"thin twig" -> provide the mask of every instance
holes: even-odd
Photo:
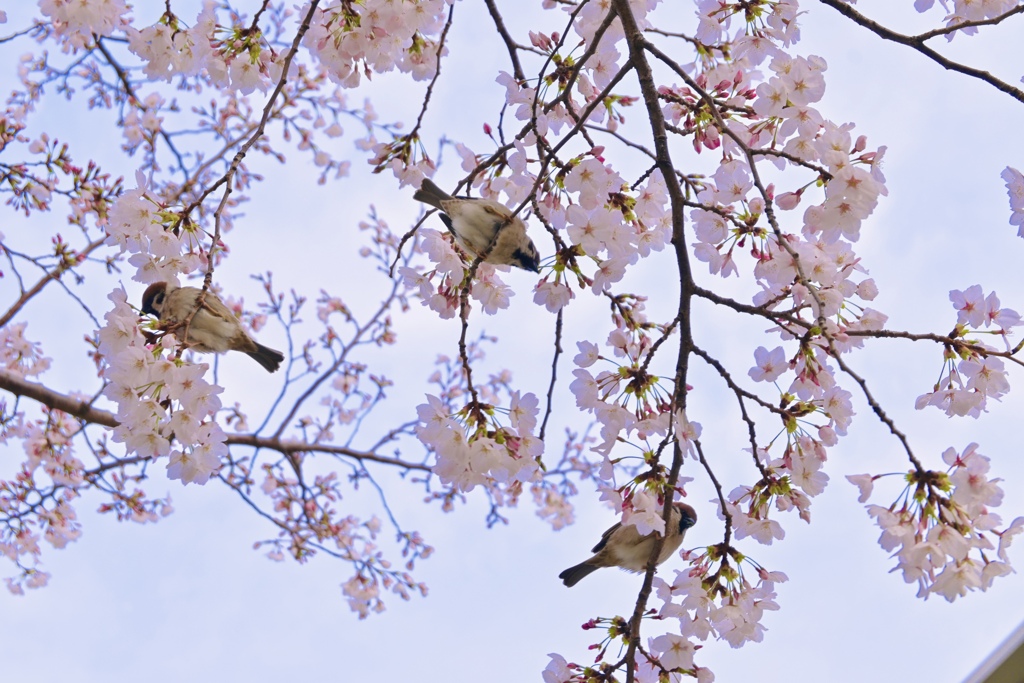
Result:
[[[563,325],[563,309],[559,308],[556,317],[554,348],[554,354],[551,367],[551,376],[547,394],[547,404],[544,417],[541,426],[538,437],[541,442],[544,441],[548,420],[552,412],[553,402],[553,394],[556,383],[558,359],[563,350],[561,346],[562,331]]]
[[[916,36],[908,36],[891,30],[860,13],[842,0],[818,0],[823,4],[831,7],[848,18],[884,39],[913,48],[946,69],[978,79],[989,84],[1019,101],[1024,103],[1024,92],[983,70],[952,61],[925,44],[925,40],[940,34],[934,31]],[[1010,13],[1024,11],[1020,6]]]

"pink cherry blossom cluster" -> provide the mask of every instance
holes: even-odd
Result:
[[[686,555],[691,564],[690,568],[676,572],[671,582],[656,576],[652,583],[659,605],[657,609],[658,619],[677,621],[677,632],[648,638],[634,670],[635,680],[653,683],[666,680],[682,681],[682,673],[702,683],[712,683],[716,678],[711,670],[696,664],[694,655],[702,646],[697,643],[712,637],[723,639],[736,649],[748,642],[761,642],[766,630],[761,622],[765,612],[777,610],[775,585],[789,580],[785,574],[755,567],[756,582],[752,583],[743,570],[743,564],[753,564],[733,549],[724,554],[719,546],[715,546],[699,556]],[[591,680],[597,669],[570,662],[553,652],[543,674],[544,683],[568,683]],[[609,619],[594,619],[583,625],[584,630],[601,629],[607,634],[602,642],[590,648],[598,651],[595,663],[599,666],[610,645],[621,639],[625,641],[629,633],[627,622],[621,616]]]
[[[578,342],[579,353],[573,358],[577,369],[572,372],[576,379],[568,386],[576,398],[576,406],[593,415],[600,426],[600,443],[591,449],[604,458],[609,467],[607,478],[610,482],[610,453],[620,440],[628,440],[633,436],[647,445],[642,450],[652,454],[656,448],[650,444],[666,437],[672,427],[673,410],[668,400],[670,390],[657,375],[650,373],[648,367],[654,342],[645,329],[647,322],[643,299],[618,301],[620,314],[615,316],[616,328],[610,333],[606,343],[612,350],[613,359],[602,355],[598,346],[591,342]],[[588,369],[600,361],[613,365],[612,369],[600,371],[595,375]]]
[[[694,37],[702,43],[711,46],[727,43],[741,48],[740,59],[751,52],[762,54],[767,50],[777,50],[777,46],[787,47],[799,39],[799,26],[797,22],[799,3],[795,0],[782,0],[770,2],[758,2],[756,8],[761,14],[755,14],[752,21],[747,12],[750,7],[742,2],[731,2],[724,0],[696,0],[699,25]],[[729,33],[733,17],[739,15],[745,20],[739,29]],[[761,60],[754,60],[755,65]]]
[[[427,403],[417,407],[419,423],[415,431],[421,442],[435,454],[436,460],[432,470],[444,485],[462,492],[470,491],[478,485],[511,487],[530,482],[539,475],[537,460],[543,452],[543,443],[533,434],[537,424],[538,400],[533,394],[512,392],[507,410],[508,425],[502,425],[498,418],[498,410],[495,406],[470,404],[454,414],[450,413],[449,406],[436,396],[427,395]]]
[[[998,400],[1011,390],[1002,358],[989,355],[998,350],[979,342],[972,342],[966,335],[995,334],[1003,339],[1007,353],[1011,350],[1008,337],[1014,327],[1024,324],[1016,311],[1001,306],[995,291],[985,296],[981,285],[974,285],[964,290],[951,290],[949,297],[958,314],[957,324],[946,347],[940,379],[931,391],[918,397],[916,404],[918,410],[934,405],[950,416],[970,416],[978,418],[985,409],[989,397]]]
[[[821,469],[826,458],[824,444],[807,436],[802,436],[791,441],[783,456],[770,462],[765,469],[765,476],[752,486],[742,485],[737,487],[728,494],[724,514],[721,505],[717,508],[719,518],[725,521],[727,513],[737,540],[750,537],[762,544],[769,545],[785,537],[785,532],[781,524],[770,517],[772,506],[781,511],[796,510],[803,520],[810,522],[810,496],[815,496],[823,491],[829,479]],[[765,459],[768,453],[762,451],[758,453]]]
[[[551,524],[552,529],[556,531],[575,523],[574,509],[567,495],[549,486],[546,487],[536,483],[531,486],[531,494],[537,507],[537,516]]]
[[[69,211],[68,223],[86,228],[89,223],[88,218],[97,219],[104,216],[120,191],[120,179],[114,180],[90,161],[84,168],[74,163],[67,143],[51,138],[45,131],[33,140],[23,133],[27,113],[35,107],[34,97],[21,94],[19,106],[9,106],[0,115],[0,148],[13,154],[18,147],[14,143],[21,143],[32,158],[31,162],[9,166],[4,172],[6,189],[11,193],[10,205],[27,215],[52,209],[55,193],[66,198]],[[62,267],[67,268],[77,265],[85,258],[84,254],[71,250],[58,232],[53,239],[55,254],[63,260]],[[24,80],[28,81],[28,60],[22,60],[20,72]]]
[[[551,524],[555,531],[575,522],[573,498],[579,494],[579,483],[592,482],[602,493],[602,500],[621,513],[622,495],[604,482],[601,472],[605,468],[588,457],[589,447],[594,441],[588,430],[579,433],[567,429],[561,458],[554,457],[553,449],[547,447],[545,455],[545,470],[543,478],[531,484],[531,493],[537,508],[536,515]],[[549,436],[545,440],[550,443]]]
[[[773,501],[779,510],[797,509],[802,520],[809,521],[809,499],[823,491],[830,477],[821,470],[827,458],[826,448],[837,445],[839,436],[845,436],[854,414],[851,394],[836,383],[835,373],[827,362],[823,351],[799,354],[791,361],[787,361],[782,346],[769,352],[763,346],[754,351],[756,364],[748,373],[756,381],[775,381],[792,367],[796,375],[787,391],[782,392],[778,405],[762,404],[784,421],[785,433],[781,456],[774,459],[769,455],[769,448],[757,448],[756,456],[763,478],[753,487],[740,487],[731,493],[728,500],[739,539],[749,534],[764,544],[782,538],[784,533],[777,523],[768,519],[768,511]],[[828,422],[816,423],[812,418],[817,415],[828,418]],[[738,503],[745,500],[749,502],[745,511],[738,508]]]
[[[83,48],[93,41],[93,36],[111,36],[115,30],[123,28],[128,22],[126,15],[129,11],[129,6],[122,0],[104,0],[100,2],[83,2],[79,0],[40,0],[39,8],[43,15],[50,19],[52,29],[61,41],[64,51],[75,51]]]
[[[223,54],[216,54],[213,45],[216,20],[214,11],[216,3],[211,0],[205,0],[201,11],[192,26],[187,28],[179,25],[178,18],[169,13],[163,14],[157,23],[141,29],[126,27],[129,49],[146,63],[142,69],[149,78],[170,81],[176,76],[196,76],[206,68],[211,76],[220,75],[221,79],[229,70]],[[240,85],[241,67],[231,69],[236,87]],[[242,63],[248,60],[246,55],[239,59]]]
[[[941,594],[949,603],[973,590],[988,590],[994,579],[1012,572],[1006,551],[1015,536],[1024,530],[1024,517],[1018,517],[1002,531],[998,530],[1003,520],[990,509],[1001,504],[1004,495],[998,478],[989,478],[990,459],[977,451],[978,445],[972,442],[960,454],[952,447],[943,452],[942,459],[950,467],[944,472],[912,470],[905,475],[906,488],[889,507],[869,504],[866,508],[883,532],[879,539],[880,545],[899,559],[896,568],[901,570],[905,581],[919,585],[918,597]],[[860,488],[859,502],[867,501],[879,476],[865,475],[849,475],[847,479]],[[994,550],[995,557],[985,554]]]
[[[162,281],[178,284],[178,275],[194,272],[206,263],[196,226],[175,213],[166,209],[159,200],[150,193],[145,179],[139,171],[136,175],[137,187],[122,194],[112,206],[106,228],[108,236],[107,244],[131,254],[127,262],[137,269],[132,279],[145,284]]]
[[[739,486],[723,499],[720,515],[740,538],[750,536],[765,544],[784,537],[783,527],[769,516],[770,509],[795,510],[809,522],[809,498],[821,493],[829,480],[823,469],[827,449],[845,435],[854,415],[851,393],[839,385],[831,356],[863,345],[864,333],[883,329],[887,316],[852,300],[872,301],[879,293],[850,248],[886,190],[880,167],[885,147],[868,153],[864,137],[853,139],[850,125],[835,125],[811,106],[825,94],[824,59],[789,56],[780,49],[798,38],[796,1],[758,5],[764,19],[751,21],[749,3],[698,2],[701,24],[697,37],[705,47],[727,42],[737,61],[705,59],[687,86],[660,86],[664,115],[683,131],[693,133],[695,150],[722,149],[722,161],[708,182],[694,181],[700,206],[692,211],[695,256],[719,275],[739,274],[735,252],[749,245],[754,261],[754,275],[761,287],[752,303],[770,310],[790,310],[775,317],[783,340],[802,339],[800,351],[788,359],[783,348],[757,350],[751,379],[776,382],[786,372],[794,373],[778,404],[759,402],[783,419],[786,428],[780,456],[771,457],[767,448],[751,448],[763,477],[756,486]],[[604,474],[613,473],[612,446],[630,438],[637,424],[647,419],[654,429],[637,429],[637,434],[666,435],[671,411],[658,408],[656,379],[646,375],[645,353],[652,341],[620,324],[606,343],[632,362],[592,375],[589,366],[603,358],[593,342],[581,342],[571,387],[579,407],[596,415],[602,436],[594,451],[605,458]],[[629,224],[629,214],[615,198],[625,181],[600,159],[598,151],[567,164],[557,176],[559,189],[574,196],[563,219],[551,209],[551,194],[538,201],[545,224],[568,234],[577,253],[604,260],[590,283],[598,293],[620,280],[627,265],[637,262],[637,248],[621,230]],[[537,134],[556,132],[570,121],[561,105],[542,107],[539,89],[532,89],[505,74],[500,82],[507,88],[506,102],[520,120],[535,120]],[[774,187],[762,185],[755,163],[763,155],[783,169],[786,165],[815,171],[816,179],[793,191],[775,195]],[[825,188],[821,201],[805,210],[799,234],[785,231],[774,209],[793,210],[816,181]],[[764,584],[767,594],[731,602],[729,624],[759,624],[758,602],[773,606],[771,581]],[[536,300],[556,312],[572,299],[556,289],[563,281],[544,279]],[[599,49],[590,74],[600,87],[616,69],[618,52]],[[581,670],[554,654],[545,679],[567,680]],[[643,490],[633,495],[640,504],[626,514],[647,531],[655,528],[643,502]],[[770,57],[772,76],[760,85],[750,82],[749,68]],[[732,41],[727,36],[731,19],[744,10],[748,19]],[[549,53],[558,36],[536,35],[533,44]],[[743,634],[745,627],[722,637],[737,645],[760,636]],[[698,578],[694,592],[706,599],[712,593]],[[661,234],[666,242],[672,226],[664,220]],[[555,276],[567,259],[559,254]],[[666,429],[658,430],[659,418],[665,418]],[[991,367],[976,372],[990,377]],[[664,213],[666,195],[658,197]],[[615,23],[606,35],[615,36]]]
[[[13,170],[7,177],[16,198],[12,205],[30,210],[48,210],[56,197],[67,195],[78,224],[89,214],[106,233],[94,247],[113,247],[108,266],[126,257],[137,282],[170,281],[210,266],[209,234],[195,222],[210,219],[208,197],[222,181],[236,193],[217,209],[217,232],[229,229],[234,209],[254,176],[241,164],[234,175],[226,160],[256,130],[260,111],[240,95],[282,84],[281,107],[270,112],[269,122],[285,121],[285,138],[296,135],[299,150],[313,149],[317,167],[347,169],[314,143],[313,130],[323,128],[328,138],[341,135],[338,113],[349,113],[366,126],[367,136],[356,145],[364,151],[377,145],[373,132],[398,128],[375,123],[376,113],[368,99],[361,112],[346,111],[339,90],[322,96],[325,75],[294,65],[285,84],[281,56],[271,47],[286,43],[280,30],[291,11],[267,5],[257,12],[250,27],[242,26],[232,7],[208,1],[190,27],[167,10],[152,26],[128,26],[127,5],[101,0],[70,3],[58,1],[41,4],[54,23],[44,25],[45,38],[59,37],[67,50],[86,50],[87,68],[62,74],[67,81],[84,73],[108,74],[96,79],[91,105],[122,108],[126,152],[144,147],[149,178],[137,177],[137,188],[124,192],[91,164],[85,172],[72,166],[65,146],[42,135],[34,140],[21,139],[22,119],[43,93],[43,86],[62,75],[45,57],[20,62],[26,94],[13,97],[0,126],[0,143],[24,142],[30,153],[46,159]],[[126,442],[128,452],[114,457],[104,449],[100,455],[131,466],[170,455],[170,476],[201,483],[216,472],[238,487],[248,485],[240,464],[231,460],[216,418],[219,390],[204,379],[208,365],[185,365],[173,337],[138,328],[138,312],[131,307],[123,290],[116,290],[97,342],[107,385],[104,395],[118,406],[114,440]],[[436,73],[439,33],[448,8],[444,1],[409,4],[336,2],[322,7],[312,34],[322,29],[323,43],[312,40],[314,53],[349,59],[356,74],[389,69],[389,63],[421,79]],[[322,424],[303,415],[299,425],[317,425],[319,438],[332,439],[331,425],[354,423],[375,402],[359,392],[360,367],[354,363],[332,368],[328,385],[344,398],[324,400],[330,415]],[[198,123],[182,134],[169,125],[173,115],[185,109],[177,98],[147,89],[154,80],[175,80],[183,92],[212,88],[212,105],[194,108]],[[312,532],[299,521],[310,503],[302,471],[266,493],[275,504],[291,499],[279,513],[305,535]],[[11,375],[43,371],[43,355],[23,339],[24,324],[3,328]],[[422,592],[422,587],[388,574],[379,549],[366,547],[345,560],[377,564],[380,574],[358,574],[356,583],[372,588],[373,581],[398,593]],[[157,509],[140,493],[116,489],[113,501],[100,509],[143,521],[170,510],[169,501]],[[484,266],[470,292],[490,313],[506,305],[510,291]],[[522,435],[503,431],[524,454],[540,444],[525,425],[536,422],[536,398],[515,398],[523,407],[512,418]],[[175,149],[198,129],[210,129],[223,151],[212,155]],[[66,450],[41,462],[55,474],[81,479],[83,466]],[[316,538],[335,538],[344,547],[353,524],[330,517],[317,519]],[[390,317],[356,332],[381,344],[395,341]],[[80,265],[88,254],[66,249],[58,256],[60,267],[50,273],[55,282],[66,269]],[[430,550],[415,533],[403,533],[404,553],[425,558]],[[39,442],[17,412],[18,432],[5,416],[5,434]],[[219,422],[243,429],[247,419],[237,403]],[[74,177],[74,189],[65,192],[51,176],[58,171]],[[257,150],[283,159],[266,138],[252,136]],[[383,606],[379,599],[370,600],[351,584],[346,589],[362,605]],[[322,321],[345,306],[325,295]],[[138,60],[123,67],[117,62],[123,41]],[[326,347],[344,345],[329,325],[323,340]],[[405,292],[399,287],[381,310],[397,300],[405,307]],[[323,480],[324,500],[337,494],[335,485]],[[232,17],[228,26],[217,24],[214,10]],[[132,480],[121,465],[115,487]],[[537,469],[532,455],[516,468]],[[26,581],[41,582],[46,575],[35,570]],[[156,148],[173,156],[168,169]],[[266,317],[242,318],[256,328]],[[90,473],[119,468],[105,462]],[[350,397],[362,403],[356,408],[341,404]],[[370,376],[380,389],[388,385],[386,379]],[[53,518],[74,519],[60,508]],[[217,258],[223,258],[225,245],[217,241]],[[265,23],[279,34],[263,36]],[[52,514],[45,506],[37,506],[39,516]],[[308,546],[293,555],[306,560]],[[329,509],[317,498],[318,513]],[[306,356],[313,367],[311,341]],[[366,14],[340,18],[349,11]],[[165,177],[181,171],[184,179]],[[219,164],[230,172],[217,175]],[[304,511],[290,516],[291,506]],[[233,310],[241,307],[224,297]]]
[[[420,0],[412,7],[386,0],[368,0],[358,3],[335,0],[317,8],[303,44],[321,65],[332,80],[347,88],[359,86],[363,74],[384,73],[396,69],[409,74],[416,80],[431,79],[437,70],[438,44],[436,38],[443,29],[447,0]],[[307,4],[299,11],[304,16],[308,10]]]
[[[637,264],[639,260],[665,248],[671,238],[671,215],[667,205],[667,191],[660,173],[656,171],[641,185],[629,193],[624,179],[601,158],[602,148],[594,148],[584,157],[571,160],[568,168],[557,176],[558,183],[565,190],[563,196],[544,203],[542,209],[546,222],[567,235],[574,248],[574,256],[582,256],[593,262],[597,269],[590,273],[580,265],[573,269],[576,275],[596,293],[601,293],[622,279],[628,266]],[[567,286],[570,281],[563,267],[555,266],[556,283],[563,279]],[[549,281],[546,277],[538,287],[537,302],[541,303],[541,288]],[[556,308],[547,300],[542,300],[550,310]]]
[[[46,410],[44,419],[25,421],[23,417],[3,425],[0,443],[6,443],[9,438],[22,439],[26,456],[16,477],[0,482],[0,511],[6,520],[0,526],[0,554],[14,563],[19,570],[19,576],[5,578],[7,589],[15,594],[23,594],[25,588],[38,588],[46,585],[50,574],[38,568],[42,551],[39,544],[40,536],[53,548],[60,549],[79,538],[81,530],[73,504],[84,481],[82,462],[74,455],[73,440],[79,430],[78,422],[59,410]]]
[[[127,295],[121,288],[108,296],[115,306],[104,315],[106,323],[99,331],[99,352],[107,361],[102,374],[108,382],[103,394],[116,404],[119,425],[112,432],[113,441],[124,443],[128,453],[154,460],[169,456],[168,477],[187,483],[205,484],[220,467],[222,457],[227,453],[226,436],[214,418],[221,405],[218,395],[222,389],[205,381],[206,364],[190,364],[178,359],[164,356],[165,351],[172,355],[178,344],[172,335],[164,335],[157,345],[150,344],[140,329],[138,312],[127,303]]]
[[[27,326],[27,322],[23,322],[0,327],[0,368],[21,377],[38,376],[49,368],[53,360],[43,355],[41,344],[27,339],[24,335]]]
[[[139,327],[139,314],[127,301],[127,294],[120,288],[108,297],[115,305],[105,316],[106,323],[99,331],[99,351],[106,361],[104,377],[109,382],[103,393],[117,404],[118,427],[113,432],[114,440],[125,443],[128,452],[153,459],[169,455],[168,476],[189,483],[205,484],[220,467],[220,460],[227,452],[224,433],[214,417],[221,407],[218,395],[223,390],[203,380],[208,364],[193,365],[163,354],[174,354],[178,344],[173,334],[164,334],[155,345],[150,342]],[[179,276],[200,268],[206,260],[195,227],[179,215],[164,209],[148,191],[147,183],[139,172],[136,188],[121,195],[111,210],[107,228],[109,244],[133,254],[127,261],[137,269],[133,279],[145,283],[164,281],[176,283]]]
[[[406,286],[415,290],[423,305],[437,313],[444,319],[450,319],[459,314],[463,289],[466,285],[472,257],[467,256],[468,264],[460,255],[451,235],[427,228],[421,228],[418,233],[422,241],[421,248],[428,256],[433,266],[431,270],[425,272],[419,267],[404,266],[398,271]],[[468,286],[468,296],[479,303],[484,313],[492,315],[508,307],[514,291],[498,277],[499,270],[509,271],[509,267],[480,263],[476,270],[476,276]]]
[[[676,572],[675,578],[671,583],[655,576],[654,586],[658,597],[662,602],[659,613],[664,618],[679,619],[679,633],[684,637],[703,641],[712,636],[723,639],[733,647],[740,647],[747,642],[761,642],[765,629],[761,622],[765,611],[777,611],[775,584],[787,581],[788,577],[780,572],[770,572],[755,565],[756,580],[753,584],[743,570],[743,564],[754,564],[733,549],[723,550],[715,545],[697,557],[690,557],[691,568]]]
[[[282,66],[278,54],[262,36],[261,31],[219,27],[216,18],[217,2],[205,0],[202,9],[191,26],[187,28],[169,9],[152,25],[140,29],[124,23],[122,27],[128,42],[128,48],[144,62],[143,70],[148,79],[170,81],[176,77],[190,78],[204,74],[212,85],[248,94],[258,90],[264,91],[280,78]],[[76,47],[86,46],[91,38],[89,27],[79,22],[75,27],[60,25],[58,30],[67,35],[68,42]],[[84,12],[88,17],[98,14],[96,7],[107,6],[108,16],[118,5],[124,13],[124,3],[68,3],[63,6],[79,5],[83,8],[93,8],[92,13]],[[134,121],[125,122],[130,144]],[[113,28],[94,32],[105,37],[111,35]],[[129,119],[138,116],[133,112],[129,112]]]

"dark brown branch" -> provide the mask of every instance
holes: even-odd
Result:
[[[425,464],[409,462],[400,459],[357,450],[345,447],[325,444],[312,444],[276,437],[263,437],[250,434],[237,434],[227,436],[226,443],[230,445],[250,446],[256,448],[264,448],[280,452],[284,454],[307,453],[311,452],[331,454],[352,457],[361,461],[370,461],[399,467],[405,469],[411,469],[432,472],[431,467]]]
[[[452,25],[454,12],[454,4],[449,7],[448,17],[439,38],[436,53],[436,67],[435,72],[428,85],[424,96],[422,106],[415,124],[407,137],[408,141],[417,138],[424,117],[428,109],[430,103],[434,88],[441,74],[441,56],[444,49],[446,37]]]
[[[993,76],[986,71],[952,61],[925,44],[925,40],[939,34],[935,32],[922,34],[918,36],[909,36],[892,31],[855,10],[843,0],[818,0],[823,4],[831,7],[848,18],[884,39],[913,48],[946,69],[978,79],[989,84],[1019,101],[1024,103],[1024,92]]]
[[[505,26],[503,19],[496,6],[494,0],[484,0],[489,12],[494,22],[496,28],[506,45],[513,68],[513,75],[520,84],[525,83],[525,75],[519,60],[517,51],[518,47]]]
[[[111,428],[117,427],[119,422],[113,413],[93,407],[90,403],[62,394],[40,384],[28,381],[11,373],[0,371],[0,388],[16,396],[28,398],[48,407],[68,414],[90,424],[96,424]],[[411,470],[431,471],[430,467],[424,464],[404,461],[400,459],[344,447],[324,444],[313,444],[275,437],[264,437],[251,434],[227,435],[226,444],[274,450],[287,456],[303,452],[317,452],[351,457],[363,461],[370,461]]]
[[[686,399],[686,382],[689,358],[693,348],[692,331],[690,325],[690,304],[695,289],[686,248],[684,225],[684,199],[668,147],[668,133],[651,67],[645,53],[645,40],[639,29],[628,0],[613,0],[612,7],[621,21],[629,49],[630,61],[638,79],[651,126],[657,165],[661,172],[669,194],[672,212],[672,243],[675,250],[680,282],[680,296],[677,317],[680,329],[680,343],[676,366],[673,406],[674,413],[685,415]],[[634,681],[636,652],[640,642],[640,626],[653,585],[656,561],[664,542],[664,535],[656,539],[630,622],[630,631],[625,659],[627,683]],[[672,464],[668,477],[662,515],[665,520],[669,519],[683,457],[678,441],[674,439]]]
[[[98,424],[112,428],[118,426],[119,422],[112,413],[92,407],[89,402],[79,400],[59,393],[37,383],[30,382],[12,373],[0,371],[0,389],[7,391],[14,395],[29,398],[50,408],[62,411],[86,422]]]
[[[1020,5],[1002,14],[989,19],[972,21],[967,21],[953,25],[919,34],[914,37],[921,42],[939,36],[947,35],[963,29],[998,24],[1013,15],[1024,12],[1024,5]]]
[[[43,29],[43,25],[39,24],[34,24],[33,26],[14,33],[6,37],[0,38],[0,44],[6,43],[25,35],[39,31]]]
[[[543,442],[545,437],[548,420],[552,412],[553,402],[553,394],[556,383],[558,359],[563,350],[561,346],[562,331],[563,325],[563,309],[559,309],[557,313],[555,331],[555,349],[551,369],[551,377],[547,394],[547,404],[544,416],[538,436],[539,440]]]
[[[1024,339],[1012,349],[1005,351],[998,351],[985,347],[979,342],[951,336],[932,333],[913,333],[904,331],[886,330],[846,330],[842,333],[850,337],[891,338],[915,341],[931,341],[943,344],[958,352],[965,351],[977,354],[982,357],[993,357],[1004,358],[1015,364],[1024,366],[1024,361],[1015,355],[1024,348]]]
[[[694,443],[697,450],[699,461],[704,468],[715,489],[725,521],[724,537],[722,547],[727,548],[730,544],[733,523],[732,522],[732,516],[727,506],[727,500],[722,487],[706,459],[700,440],[695,440]]]
[[[880,421],[888,427],[890,431],[900,442],[913,466],[920,475],[924,475],[926,470],[914,454],[907,438],[896,426],[894,422],[887,414],[868,389],[867,382],[849,367],[835,347],[832,339],[828,337],[829,352],[842,371],[852,378],[860,387],[863,394],[869,405]]]

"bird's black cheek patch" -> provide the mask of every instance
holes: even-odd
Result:
[[[536,255],[522,250],[523,249],[516,249],[513,253],[513,260],[522,268],[526,270],[535,270],[539,260]]]

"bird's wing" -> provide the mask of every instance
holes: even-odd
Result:
[[[443,213],[439,213],[438,215],[451,234],[457,237],[459,237],[453,226],[452,220],[447,214]]]
[[[508,220],[511,216],[511,212],[506,208],[500,205],[496,206],[494,202],[488,201],[481,201],[482,208],[489,213],[503,220]]]
[[[204,300],[203,308],[213,315],[217,317],[228,321],[237,323],[237,319],[233,312],[217,297],[208,291]]]
[[[621,527],[621,522],[615,524],[609,528],[603,533],[600,541],[594,547],[591,552],[597,553],[604,548],[612,534]]]

